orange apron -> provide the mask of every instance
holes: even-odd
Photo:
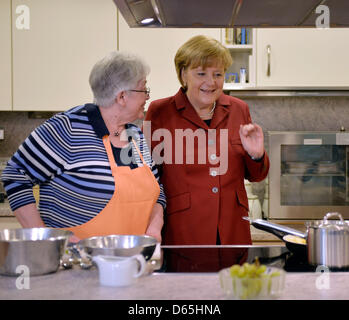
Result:
[[[68,228],[63,228],[73,232],[75,236],[82,239],[94,236],[117,234],[129,234],[140,235],[145,233],[147,228],[153,207],[157,200],[160,192],[160,188],[156,179],[151,170],[145,162],[135,142],[132,141],[138,152],[144,166],[132,169],[128,166],[117,166],[113,154],[108,134],[102,138],[108,157],[115,185],[114,194],[102,211],[89,221],[80,225]]]

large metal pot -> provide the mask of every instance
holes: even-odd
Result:
[[[332,268],[345,268],[349,267],[349,226],[343,219],[339,213],[329,213],[325,215],[324,220],[309,222],[306,223],[307,229],[308,262],[313,265],[323,265]],[[329,218],[334,216],[339,218],[339,220],[329,220]]]
[[[257,228],[274,234],[285,242],[288,249],[293,252],[305,255],[309,264],[317,266],[320,265],[335,269],[349,268],[349,224],[343,220],[342,216],[338,213],[327,213],[322,220],[310,221],[305,223],[306,228],[306,232],[304,233],[292,228],[287,227],[259,219],[255,220],[249,220],[252,225]],[[306,244],[296,243],[292,243],[287,239],[287,235],[292,235],[306,240]],[[333,217],[337,217],[340,220],[328,220]]]
[[[29,272],[29,276],[33,276],[56,272],[60,265],[60,261],[63,254],[69,238],[73,232],[59,229],[43,228],[26,228],[22,229],[5,229],[0,231],[0,274],[8,276],[17,276],[24,270],[18,271],[18,266],[24,266]]]

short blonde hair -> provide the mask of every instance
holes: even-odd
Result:
[[[222,45],[219,41],[213,38],[206,36],[202,35],[198,35],[193,37],[183,44],[178,50],[176,54],[174,59],[176,70],[177,76],[182,86],[185,87],[182,79],[181,74],[183,69],[192,68],[196,68],[200,66],[204,69],[207,67],[216,65],[221,64],[224,68],[224,72],[229,68],[233,61],[230,53],[228,49]]]

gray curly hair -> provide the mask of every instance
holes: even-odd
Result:
[[[92,69],[89,77],[89,81],[94,97],[94,103],[101,107],[107,107],[113,104],[115,98],[119,92],[129,90],[136,87],[138,83],[148,75],[150,71],[150,67],[138,56],[127,52],[114,51],[97,62]]]

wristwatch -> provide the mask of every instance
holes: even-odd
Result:
[[[248,154],[251,159],[257,162],[263,161],[261,160],[264,158],[265,152],[264,152],[262,156],[263,157],[258,158],[256,158]]]

